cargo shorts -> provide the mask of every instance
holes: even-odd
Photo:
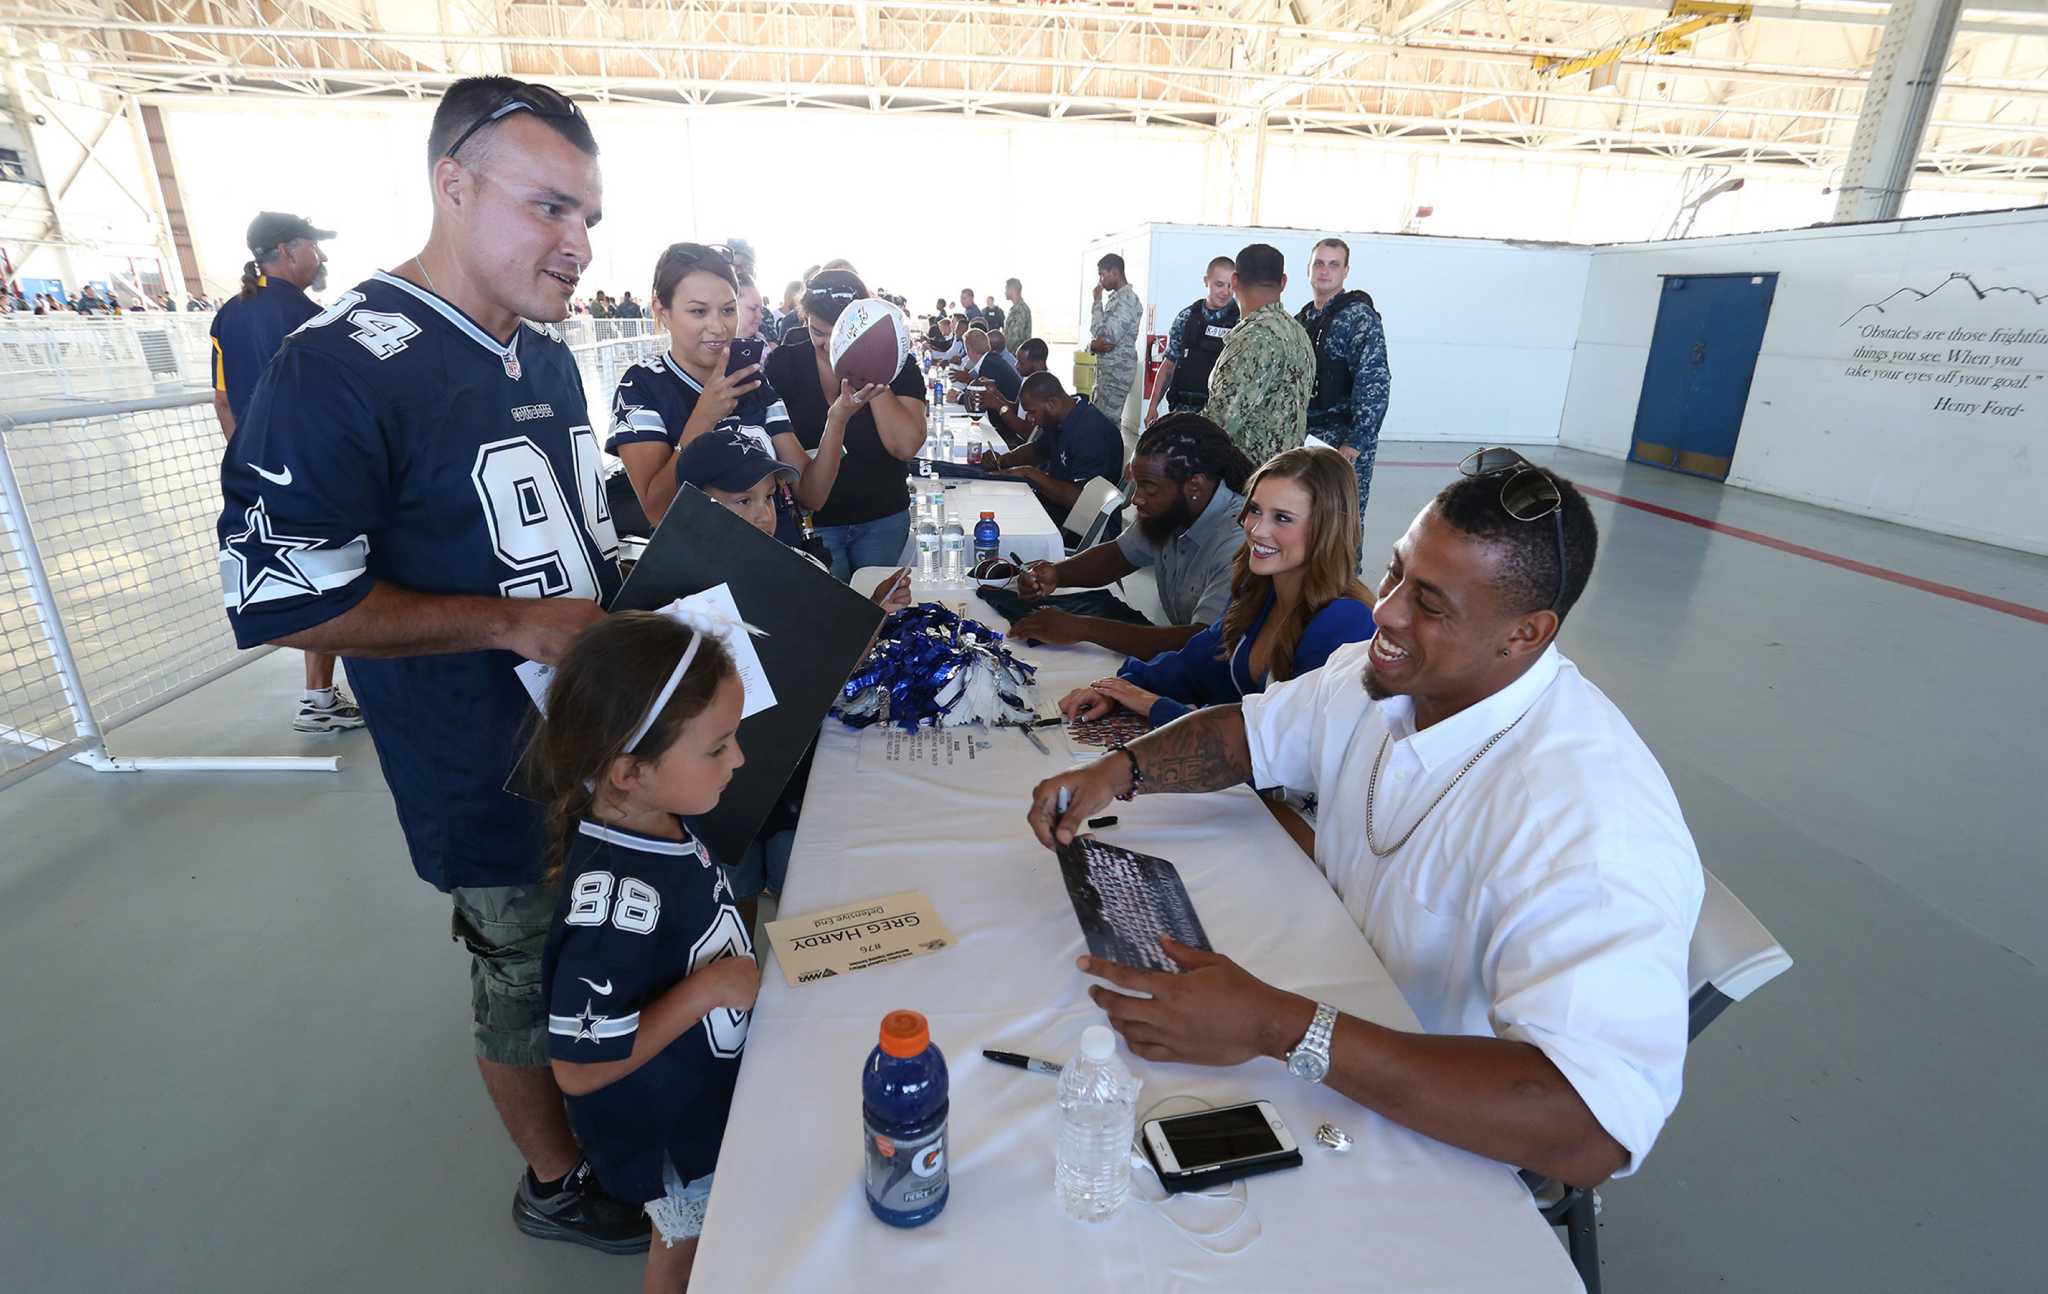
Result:
[[[451,937],[466,945],[471,955],[470,972],[476,1055],[481,1059],[502,1065],[536,1067],[548,1065],[548,1013],[542,981],[543,952],[557,903],[558,886],[553,883],[494,887],[457,887],[452,892]]]

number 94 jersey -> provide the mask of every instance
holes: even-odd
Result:
[[[316,626],[355,607],[377,581],[428,594],[579,598],[607,602],[618,590],[617,542],[602,482],[602,458],[572,354],[550,330],[523,324],[502,343],[442,297],[380,272],[345,293],[288,337],[261,377],[223,459],[219,561],[226,607],[239,645],[247,648]],[[349,662],[348,671],[393,792],[415,865],[424,878],[441,887],[519,884],[538,879],[538,811],[504,791],[529,705],[510,652],[480,652]]]

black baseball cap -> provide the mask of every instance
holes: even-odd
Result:
[[[678,481],[701,488],[714,488],[735,492],[748,490],[769,474],[785,474],[792,479],[799,476],[797,469],[783,463],[771,453],[765,439],[738,428],[712,431],[696,438],[680,453],[676,468]]]
[[[302,216],[268,211],[258,214],[247,230],[247,244],[252,254],[260,260],[285,243],[300,239],[319,241],[335,238],[335,232],[316,228],[311,222]]]

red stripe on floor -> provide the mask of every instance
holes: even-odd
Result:
[[[1843,557],[1685,512],[1611,493],[1582,483],[1576,483],[1582,493],[1658,516],[1892,583],[2041,624],[2048,624],[2048,610],[2032,607]],[[1457,463],[1381,460],[1376,466],[1415,468],[1457,468]]]

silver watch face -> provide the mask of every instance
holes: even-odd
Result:
[[[1321,1082],[1326,1075],[1328,1068],[1328,1062],[1326,1058],[1304,1048],[1298,1048],[1288,1057],[1288,1068],[1295,1076],[1311,1082]]]

